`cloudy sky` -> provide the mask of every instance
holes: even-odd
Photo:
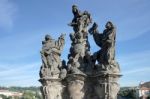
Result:
[[[0,86],[39,86],[40,84],[38,81],[39,77],[38,73],[41,65],[41,60],[39,52],[41,48],[41,42],[43,39],[45,34],[50,34],[53,38],[57,39],[61,33],[66,33],[66,42],[64,50],[62,54],[62,59],[67,59],[67,55],[69,51],[70,44],[69,33],[73,32],[72,28],[66,25],[72,20],[73,16],[71,12],[71,6],[74,4],[78,5],[79,9],[82,11],[87,10],[91,13],[93,20],[99,24],[99,31],[103,32],[105,23],[110,20],[116,25],[117,29],[116,55],[116,59],[119,63],[121,67],[121,72],[123,76],[120,80],[121,86],[131,86],[138,85],[142,81],[150,81],[149,75],[150,73],[150,46],[149,42],[150,38],[150,10],[150,0],[0,0]],[[91,49],[92,52],[99,50],[92,38],[89,34],[90,39]]]

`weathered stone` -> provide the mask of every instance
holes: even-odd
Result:
[[[69,99],[84,99],[84,84],[85,76],[76,74],[74,75],[75,74],[71,75],[68,75],[66,79],[67,81],[67,87],[69,95]]]
[[[80,74],[85,73],[85,63],[84,58],[87,51],[89,51],[90,47],[88,40],[88,33],[87,29],[88,25],[92,22],[91,15],[86,11],[83,12],[79,11],[76,5],[73,5],[72,8],[72,12],[74,16],[73,20],[72,21],[69,25],[72,26],[75,33],[71,33],[70,36],[71,42],[72,40],[72,45],[70,49],[70,53],[68,59],[69,59],[68,64],[69,69],[70,73],[72,73],[77,74],[82,73]]]
[[[40,81],[42,85],[41,90],[44,99],[116,99],[117,95],[118,92],[120,87],[119,86],[118,81],[121,75],[120,74],[120,68],[118,63],[115,59],[115,51],[116,33],[116,29],[112,22],[108,21],[105,26],[105,30],[101,33],[97,30],[98,26],[95,22],[93,25],[88,31],[88,28],[89,24],[93,22],[92,21],[90,13],[86,11],[81,12],[76,5],[72,5],[72,12],[74,16],[74,17],[69,25],[73,28],[74,32],[70,34],[70,38],[71,42],[70,52],[68,56],[68,60],[67,65],[65,60],[61,61],[61,52],[63,48],[64,44],[64,35],[63,34],[59,37],[57,41],[53,39],[50,35],[45,35],[45,39],[42,43],[43,46],[41,51],[42,61],[42,65],[40,71]],[[96,44],[101,48],[97,51],[92,54],[90,51],[90,44],[88,40],[88,32],[92,35],[94,39]]]
[[[92,34],[95,41],[98,46],[102,48],[101,49],[93,54],[94,60],[99,62],[97,63],[103,65],[105,70],[110,72],[113,73],[119,73],[120,71],[119,65],[115,60],[115,49],[116,35],[116,31],[115,26],[111,23],[113,22],[108,21],[105,26],[107,28],[102,32],[104,33],[99,33],[98,29],[97,31],[98,26],[95,22],[92,27],[92,28],[89,29],[90,34]]]
[[[62,98],[63,94],[62,96],[63,90],[65,86],[64,87],[61,83],[61,79],[49,78],[43,78],[45,79],[40,79],[40,81],[42,84],[41,90],[43,97],[43,99],[64,99]]]
[[[42,78],[47,77],[54,77],[58,78],[60,73],[60,70],[62,66],[62,62],[60,58],[61,52],[63,48],[64,44],[65,40],[64,42],[64,36],[66,35],[62,34],[58,39],[58,41],[56,41],[53,39],[52,39],[50,35],[46,35],[45,37],[45,41],[42,41],[42,46],[43,44],[41,52],[42,62],[43,63],[40,71],[40,74]]]

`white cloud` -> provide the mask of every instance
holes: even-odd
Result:
[[[117,39],[120,41],[124,41],[134,39],[139,37],[145,33],[148,33],[146,32],[150,31],[149,23],[150,21],[148,21],[148,20],[150,16],[150,14],[148,13],[143,13],[145,14],[135,17],[133,17],[131,16],[124,19],[122,20],[124,21],[118,22],[117,27],[117,37],[118,35]]]
[[[42,43],[41,45],[41,42],[43,37],[44,37],[42,33],[43,32],[39,33],[41,32],[32,31],[34,32],[28,32],[30,33],[30,37],[29,34],[25,33],[17,33],[13,35],[10,35],[0,39],[0,52],[1,56],[2,56],[4,57],[0,57],[0,62],[9,61],[17,61],[19,62],[26,58],[27,59],[32,56],[33,58],[38,57],[40,60],[40,54],[39,52],[41,48]]]
[[[148,66],[142,66],[139,68],[133,69],[131,68],[130,70],[126,70],[122,72],[123,76],[121,77],[120,82],[121,86],[138,86],[138,84],[142,81],[146,82],[150,80],[149,79],[150,67]]]
[[[148,78],[150,71],[150,65],[149,61],[150,57],[150,52],[148,49],[147,51],[137,52],[130,54],[132,53],[118,57],[118,61],[120,64],[121,70],[121,74],[123,74],[123,75],[120,80],[121,84],[121,86],[134,86],[138,85],[141,81],[149,81],[149,76]]]
[[[0,75],[1,81],[0,79],[0,84],[6,86],[30,86],[30,85],[34,86],[35,83],[35,87],[38,83],[39,85],[38,81],[39,77],[38,79],[39,76],[38,73],[40,69],[40,63],[36,62],[38,63],[24,64],[2,64],[1,63],[0,68],[2,67],[2,68],[6,66],[7,68],[4,69],[6,70],[2,70],[0,71]]]
[[[117,56],[117,59],[120,63],[121,64],[124,66],[128,67],[129,65],[129,67],[133,66],[137,66],[137,64],[142,65],[147,65],[148,62],[149,64],[150,55],[150,51],[148,50],[144,51],[131,53],[125,55],[119,56]],[[144,64],[145,63],[147,64]]]
[[[13,25],[14,20],[15,16],[17,10],[16,5],[9,0],[0,0],[0,27],[5,28],[11,28]]]
[[[146,72],[150,72],[150,67],[149,66],[145,67],[147,66],[141,66],[141,68],[133,69],[124,71],[123,74],[124,75],[139,74],[139,73],[142,74],[140,73],[145,73],[146,75]]]
[[[0,72],[0,77],[5,76],[10,76],[8,77],[13,76],[16,74],[19,74],[24,72],[28,72],[30,70],[34,70],[32,69],[39,66],[40,68],[40,63],[32,63],[30,64],[8,64],[10,65],[6,64],[8,65],[2,64],[1,63],[0,68],[3,67],[8,67],[6,69]]]

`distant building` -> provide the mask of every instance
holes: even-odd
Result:
[[[0,94],[3,95],[7,96],[8,98],[9,96],[16,97],[14,96],[20,97],[24,94],[19,92],[14,92],[7,90],[0,90]],[[1,99],[1,98],[0,97],[0,99]]]
[[[150,94],[150,82],[146,82],[144,83],[140,83],[138,88],[137,89],[136,94],[137,92],[137,99],[147,99],[147,98]]]

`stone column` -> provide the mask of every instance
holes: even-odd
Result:
[[[64,99],[61,97],[63,97],[62,93],[65,86],[62,85],[61,80],[62,79],[56,78],[43,78],[38,81],[40,81],[42,85],[41,90],[43,97],[43,99]]]
[[[67,81],[67,87],[69,95],[69,99],[84,99],[85,91],[84,93],[85,87],[84,89],[85,76],[83,75],[75,74],[71,74],[69,75],[68,75],[66,79]]]
[[[119,86],[118,81],[121,75],[119,74],[109,74],[108,73],[104,74],[96,75],[98,76],[94,78],[97,80],[97,81],[94,87],[97,95],[98,95],[99,99],[117,99],[117,94],[120,88],[120,84]]]

